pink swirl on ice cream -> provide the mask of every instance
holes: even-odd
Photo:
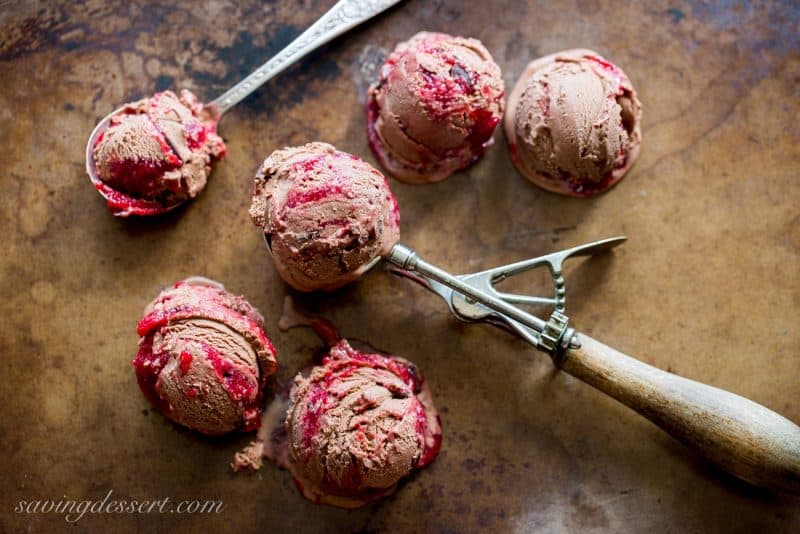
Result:
[[[249,431],[257,428],[260,422],[262,391],[267,379],[277,368],[276,351],[263,329],[264,318],[242,297],[227,292],[221,284],[202,277],[192,277],[181,281],[164,291],[148,305],[137,327],[140,337],[139,350],[133,363],[140,388],[152,405],[168,418],[187,427],[209,435],[217,435],[237,430]]]
[[[441,444],[441,426],[429,390],[415,365],[400,357],[362,353],[352,348],[346,340],[341,340],[332,347],[320,366],[314,367],[307,376],[297,375],[291,390],[285,425],[288,442],[288,454],[283,456],[284,466],[291,471],[299,488],[309,500],[344,507],[356,507],[394,492],[400,480],[433,461],[438,454]]]
[[[100,133],[93,148],[93,156],[97,177],[95,187],[106,197],[109,209],[117,216],[154,215],[165,212],[184,201],[195,197],[204,187],[214,162],[225,155],[226,147],[216,132],[219,115],[214,108],[203,105],[189,90],[182,90],[180,98],[170,91],[161,92],[147,98],[125,105],[120,112],[112,116],[106,130]]]
[[[428,387],[420,371],[412,362],[397,356],[360,352],[339,336],[334,325],[322,317],[304,314],[295,308],[291,297],[287,296],[279,323],[281,329],[309,326],[331,347],[320,364],[300,372],[267,407],[256,440],[234,456],[233,470],[260,469],[264,457],[290,471],[299,490],[311,501],[347,508],[354,508],[393,493],[400,481],[432,462],[438,456],[442,439],[441,424]]]
[[[332,290],[358,278],[370,265],[372,260],[388,252],[399,239],[399,208],[384,176],[377,170],[362,160],[350,154],[338,151],[329,144],[316,142],[277,150],[265,160],[256,176],[250,214],[254,223],[263,229],[270,245],[276,270],[287,283],[300,291]]]
[[[442,180],[477,161],[493,141],[493,134],[502,117],[503,111],[504,84],[500,70],[481,41],[440,33],[420,32],[407,41],[399,44],[382,67],[379,81],[369,89],[367,108],[367,130],[370,147],[378,160],[391,176],[408,183],[430,183]]]

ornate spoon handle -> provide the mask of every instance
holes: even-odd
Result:
[[[304,32],[276,55],[211,103],[223,114],[242,100],[264,83],[287,68],[292,64],[315,49],[401,1],[402,0],[341,0]]]

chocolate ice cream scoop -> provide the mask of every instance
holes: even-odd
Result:
[[[206,434],[217,435],[237,430],[249,431],[258,427],[261,413],[261,393],[266,380],[277,370],[276,352],[263,328],[263,317],[243,298],[227,292],[221,284],[205,278],[193,277],[181,281],[164,291],[146,308],[137,328],[140,337],[139,350],[133,362],[139,386],[147,398],[163,415],[180,424]]]
[[[262,227],[270,245],[276,270],[287,283],[301,291],[334,289],[358,278],[371,264],[374,259],[388,252],[399,239],[399,211],[396,200],[384,176],[369,164],[350,154],[338,151],[329,144],[317,142],[275,151],[265,160],[256,176],[250,215],[255,225]]]
[[[441,447],[441,425],[428,388],[421,373],[413,363],[401,357],[361,352],[340,337],[332,323],[321,317],[308,315],[296,309],[291,297],[287,296],[278,326],[283,330],[303,326],[311,327],[330,348],[320,364],[300,372],[284,390],[276,396],[265,412],[256,440],[234,456],[233,470],[260,469],[263,457],[290,471],[303,495],[313,502],[353,509],[392,493],[401,480],[434,460]]]
[[[221,157],[226,150],[216,132],[217,122],[222,115],[263,84],[318,47],[387,9],[401,0],[361,1],[339,0],[324,15],[268,61],[206,106],[201,105],[191,93],[184,91],[178,100],[170,91],[156,94],[153,98],[126,105],[103,118],[93,130],[86,147],[86,170],[94,186],[107,201],[108,207],[116,216],[155,215],[174,209],[186,200],[194,197],[205,184],[212,161]],[[134,115],[146,115],[146,118],[130,119]]]
[[[184,89],[179,97],[169,90],[126,105],[110,119],[108,128],[97,137],[92,151],[97,177],[94,183],[107,199],[109,208],[116,216],[151,215],[165,212],[184,201],[194,197],[204,188],[213,163],[225,154],[225,145],[216,132],[218,113],[200,103],[191,92]]]
[[[492,142],[493,133],[503,114],[504,85],[500,69],[480,41],[441,33],[420,32],[407,41],[399,44],[382,67],[379,81],[369,89],[367,108],[367,128],[369,144],[376,157],[389,174],[402,181],[410,183],[430,183],[442,180],[454,172],[475,162]]]
[[[510,95],[504,125],[513,162],[523,176],[546,190],[567,195],[586,197],[603,192],[621,180],[638,156],[641,138],[641,120],[642,108],[631,82],[621,69],[591,50],[576,49],[561,52],[537,59],[528,65]]]
[[[441,442],[441,431],[431,397],[416,367],[400,357],[361,353],[352,348],[345,339],[333,346],[321,365],[313,368],[307,377],[298,374],[290,394],[290,403],[285,424],[289,442],[288,466],[306,497],[311,500],[346,507],[355,507],[393,492],[398,482],[416,469],[424,467],[437,456]]]

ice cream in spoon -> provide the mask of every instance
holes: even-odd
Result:
[[[215,108],[202,105],[191,91],[183,90],[179,96],[170,91],[157,93],[151,97],[127,104],[111,116],[107,129],[97,136],[92,152],[96,173],[95,187],[106,197],[109,209],[118,216],[159,214],[168,211],[186,200],[196,197],[206,184],[213,163],[225,155],[226,149],[223,141],[216,132],[219,115]]]

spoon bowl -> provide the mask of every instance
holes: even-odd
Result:
[[[292,42],[256,70],[209,104],[219,111],[220,116],[266,82],[315,49],[400,2],[402,0],[339,0],[335,5]],[[166,205],[158,201],[135,198],[112,188],[98,178],[93,152],[99,136],[107,130],[111,117],[123,110],[124,105],[103,118],[94,129],[88,140],[86,151],[86,170],[90,180],[95,188],[106,200],[109,207],[116,216],[125,217],[132,215],[144,216],[161,214],[172,210],[184,203],[187,199],[178,199]]]
[[[154,215],[166,213],[173,210],[183,204],[186,200],[178,199],[167,205],[157,201],[138,199],[116,190],[102,181],[98,175],[93,153],[99,137],[108,129],[111,118],[124,110],[126,106],[121,106],[110,113],[100,120],[92,132],[87,143],[85,158],[87,175],[93,186],[106,201],[109,208],[119,217],[126,217],[132,215]]]

